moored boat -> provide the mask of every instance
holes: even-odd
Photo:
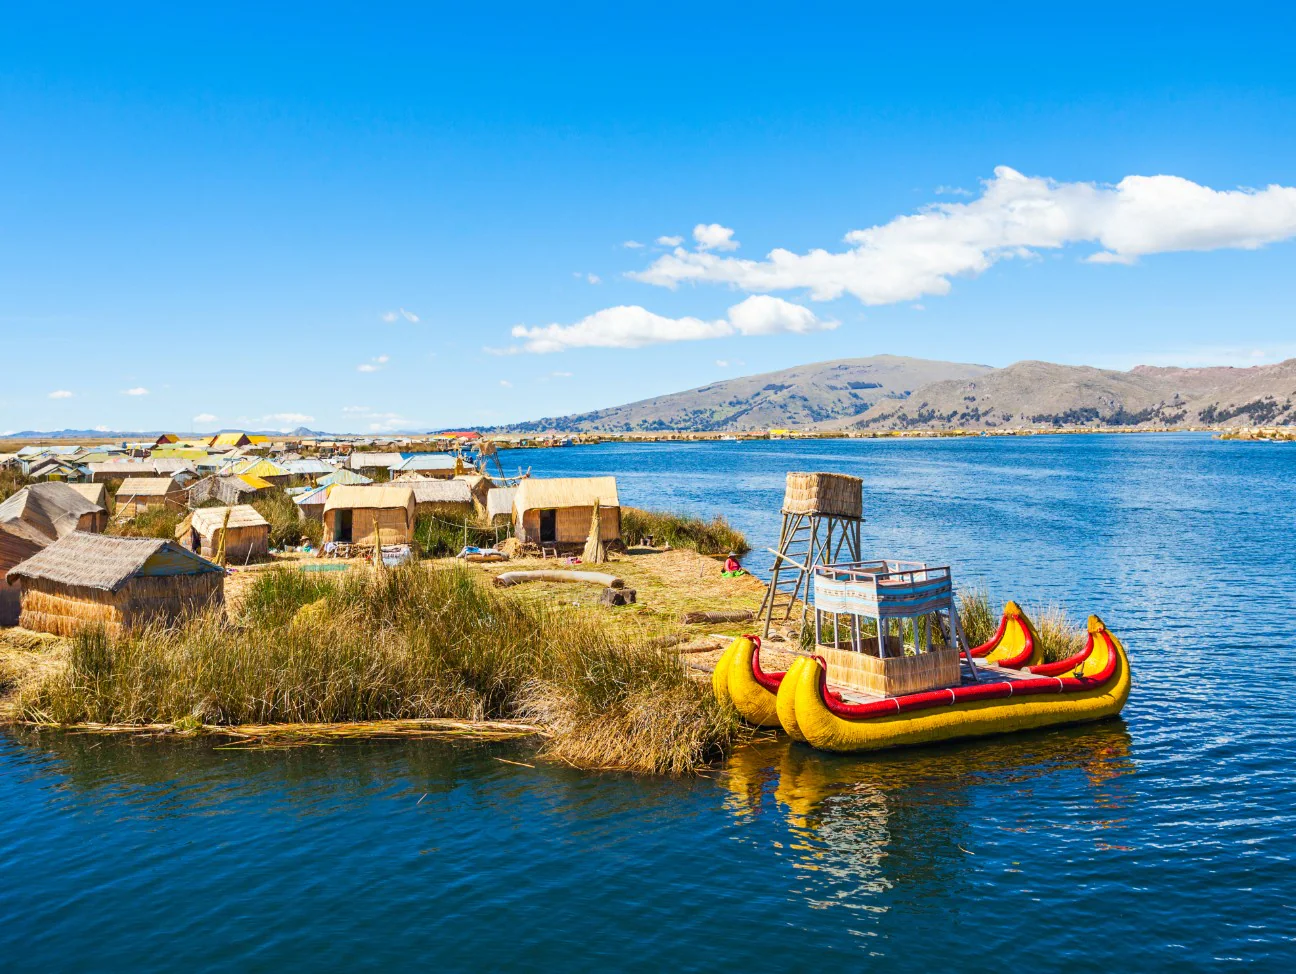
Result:
[[[955,685],[893,694],[880,694],[829,683],[829,664],[822,655],[798,657],[786,672],[767,672],[760,667],[760,638],[747,635],[733,641],[718,662],[711,681],[718,699],[730,701],[747,722],[760,727],[781,727],[791,738],[825,750],[853,752],[944,741],[1097,720],[1118,714],[1129,696],[1130,682],[1129,662],[1122,643],[1097,616],[1089,616],[1087,642],[1081,653],[1055,663],[1043,663],[1035,628],[1017,605],[1009,601],[993,638],[965,653]]]

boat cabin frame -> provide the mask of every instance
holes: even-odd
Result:
[[[876,559],[815,567],[812,592],[816,651],[827,660],[830,682],[867,693],[888,696],[954,685],[961,681],[960,657],[965,656],[974,682],[978,678],[959,619],[950,568],[911,561]],[[906,647],[905,621],[909,622],[913,641]],[[876,627],[876,638],[866,631],[870,622]],[[830,642],[825,642],[827,622],[831,621]]]

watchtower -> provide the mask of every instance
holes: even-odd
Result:
[[[801,618],[804,623],[810,591],[810,578],[817,566],[861,559],[862,483],[860,478],[840,474],[788,472],[782,508],[782,525],[777,549],[768,549],[775,556],[771,576],[760,611],[764,635],[768,635],[772,622],[789,620],[797,602],[801,602]],[[848,555],[841,558],[843,547]]]

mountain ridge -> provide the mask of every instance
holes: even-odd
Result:
[[[1296,424],[1296,360],[1246,367],[1218,366],[1188,368],[1140,365],[1126,371],[1025,360],[1000,367],[881,355],[867,358],[835,360],[731,379],[604,409],[496,427],[499,432],[623,433],[668,431],[733,432],[785,428],[813,431],[948,429],[1240,426]]]

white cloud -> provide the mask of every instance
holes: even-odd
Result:
[[[977,198],[965,203],[939,203],[881,225],[847,233],[845,251],[812,250],[803,254],[775,248],[763,261],[716,256],[718,236],[697,233],[699,251],[677,250],[659,257],[644,271],[628,275],[637,280],[672,288],[687,281],[721,283],[754,293],[806,288],[813,300],[831,300],[850,293],[866,305],[881,305],[948,293],[954,275],[976,276],[1003,259],[1029,256],[1071,244],[1096,243],[1104,249],[1086,259],[1093,263],[1131,263],[1148,254],[1190,250],[1251,249],[1296,236],[1296,188],[1272,185],[1263,190],[1217,191],[1176,176],[1129,176],[1114,185],[1059,181],[1025,176],[1007,167],[998,167]]]
[[[262,422],[276,422],[287,425],[290,428],[314,421],[314,417],[303,413],[289,412],[281,412],[279,413],[269,414],[262,417]]]
[[[727,251],[739,248],[739,243],[732,239],[735,230],[716,224],[697,224],[692,231],[699,251],[714,250]]]
[[[340,410],[344,413],[364,413],[366,414],[371,412],[371,408],[367,406],[345,406]]]
[[[627,240],[622,243],[622,247],[630,249],[639,249],[644,247],[644,244],[635,240]]]
[[[760,295],[750,297],[728,309],[726,319],[705,320],[693,317],[671,318],[655,314],[640,306],[619,306],[601,310],[571,325],[553,324],[535,327],[517,326],[512,329],[512,337],[524,340],[522,346],[502,351],[511,352],[551,353],[571,348],[637,348],[653,344],[727,337],[733,335],[767,335],[779,333],[805,333],[836,328],[837,321],[819,319],[810,309],[771,296]]]
[[[390,361],[390,356],[386,354],[382,354],[373,358],[367,363],[363,363],[357,366],[357,371],[364,373],[373,373],[381,370],[383,366]]]
[[[110,426],[104,425],[99,425],[94,427],[94,431],[104,433],[112,431]]]
[[[504,388],[512,388],[512,384],[509,380],[499,379],[499,385]]]
[[[74,393],[67,390],[56,390],[48,393],[48,398],[53,399],[68,399],[73,397]]]
[[[728,368],[729,364],[728,360],[722,360],[718,359],[714,361],[716,366],[722,368]]]
[[[559,378],[568,378],[573,376],[573,373],[569,371],[554,371],[550,374],[554,377]]]
[[[379,364],[387,364],[390,360],[390,356],[386,354],[381,354],[373,359],[373,361]]]
[[[954,186],[940,185],[935,188],[934,192],[938,195],[950,195],[964,197],[971,197],[975,195],[973,192],[961,187]]]
[[[218,418],[217,416],[209,413],[201,413],[191,418],[191,422],[199,424],[206,424],[215,422]]]
[[[591,273],[586,276],[589,284],[596,285],[601,283],[601,278],[595,274]]]
[[[149,394],[149,390],[146,388],[141,386],[139,387],[135,387],[124,391],[123,394],[130,396],[145,396]]]
[[[384,322],[393,323],[402,318],[411,323],[418,323],[420,319],[418,315],[402,307],[395,311],[389,311],[382,313],[381,317]]]
[[[661,236],[656,239],[656,243],[663,246],[674,247],[681,245],[684,238],[681,236]]]
[[[357,366],[357,371],[363,373],[371,373],[379,371],[379,366],[367,363],[364,363]]]

